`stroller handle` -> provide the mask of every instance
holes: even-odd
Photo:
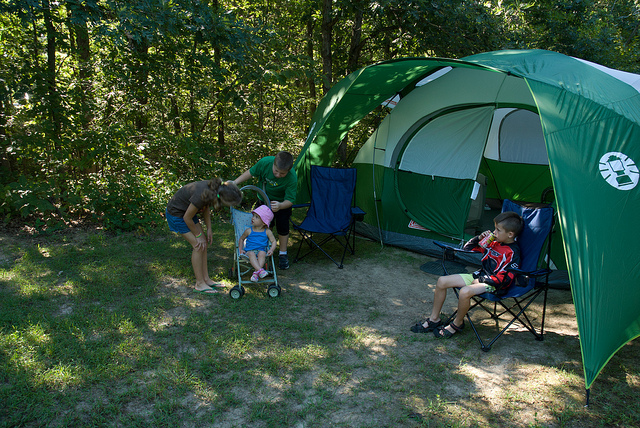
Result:
[[[271,203],[270,199],[269,198],[264,190],[256,186],[252,185],[247,185],[240,188],[240,191],[248,190],[252,190],[258,193],[262,196],[264,202],[270,207]]]

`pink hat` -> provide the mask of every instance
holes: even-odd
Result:
[[[269,225],[273,219],[274,215],[270,208],[269,207],[265,205],[261,205],[252,211],[252,213],[256,213],[261,219],[266,226],[269,227]]]

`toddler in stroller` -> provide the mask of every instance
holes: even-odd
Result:
[[[273,233],[268,227],[273,217],[273,213],[269,207],[268,198],[262,189],[249,185],[239,190],[253,190],[260,194],[267,205],[261,205],[249,212],[244,211],[231,207],[231,218],[234,228],[236,247],[234,253],[234,267],[231,268],[229,277],[233,278],[237,275],[238,284],[231,289],[229,293],[233,299],[238,299],[244,295],[245,291],[243,284],[255,283],[268,284],[267,293],[269,297],[279,297],[281,289],[278,284],[273,259],[273,255],[277,242]],[[243,280],[243,275],[253,272],[249,280]]]
[[[256,282],[260,279],[266,277],[269,273],[262,267],[265,265],[266,257],[272,255],[276,246],[276,241],[272,231],[269,228],[269,224],[273,219],[274,215],[270,208],[265,205],[261,205],[252,211],[251,227],[246,229],[239,239],[238,246],[240,255],[247,255],[251,266],[255,269],[251,277],[251,282]],[[268,244],[271,243],[270,249]]]

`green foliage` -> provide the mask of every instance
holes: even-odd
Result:
[[[555,50],[620,69],[639,71],[638,1],[569,0],[497,1],[433,0],[332,1],[330,11],[324,11],[322,2],[272,0],[197,2],[178,0],[33,1],[9,0],[0,3],[0,187],[2,191],[0,214],[4,222],[18,221],[40,229],[69,225],[80,219],[103,222],[107,228],[129,230],[157,222],[169,195],[186,182],[213,177],[234,178],[263,156],[285,149],[297,154],[307,132],[310,116],[322,95],[322,82],[335,82],[362,66],[382,60],[411,56],[457,57],[504,48],[541,48]],[[374,113],[351,132],[335,163],[347,167],[380,118]],[[330,28],[331,43],[323,47],[321,32],[324,17]],[[331,62],[331,75],[326,76],[325,60]]]
[[[2,199],[0,203],[0,212],[4,217],[5,224],[11,220],[13,215],[16,215],[23,220],[32,217],[36,219],[37,224],[42,224],[43,219],[51,219],[52,215],[58,211],[52,203],[56,189],[48,183],[29,183],[24,175],[16,182],[10,183],[2,187]]]

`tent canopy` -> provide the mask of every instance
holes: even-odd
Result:
[[[576,311],[587,389],[618,349],[640,334],[640,262],[633,248],[640,239],[640,231],[635,222],[640,206],[638,182],[640,177],[635,161],[640,160],[640,76],[611,69],[549,51],[528,50],[489,52],[461,59],[409,58],[375,64],[356,71],[334,86],[323,99],[314,114],[304,148],[296,162],[300,200],[308,199],[308,173],[311,165],[332,166],[339,143],[356,123],[385,101],[399,103],[372,138],[373,142],[359,155],[371,165],[374,191],[385,174],[393,174],[396,189],[383,191],[375,196],[384,204],[397,205],[420,221],[445,230],[461,226],[449,224],[446,218],[429,218],[429,203],[442,203],[459,198],[456,193],[470,194],[478,168],[491,168],[494,161],[526,162],[530,168],[526,174],[538,174],[541,167],[553,182],[559,222]],[[429,198],[398,198],[398,194],[429,192],[429,176],[446,184]],[[503,136],[499,147],[485,144],[498,122]],[[523,151],[520,145],[508,145],[524,134],[531,136],[531,145],[538,147]],[[400,114],[403,104],[417,97],[426,101],[413,103],[411,109],[425,108],[411,115]],[[478,141],[477,145],[461,148],[460,141]],[[393,171],[376,174],[376,169],[383,167]],[[543,137],[546,154],[541,150],[540,133]],[[487,189],[501,194],[505,189]]]

